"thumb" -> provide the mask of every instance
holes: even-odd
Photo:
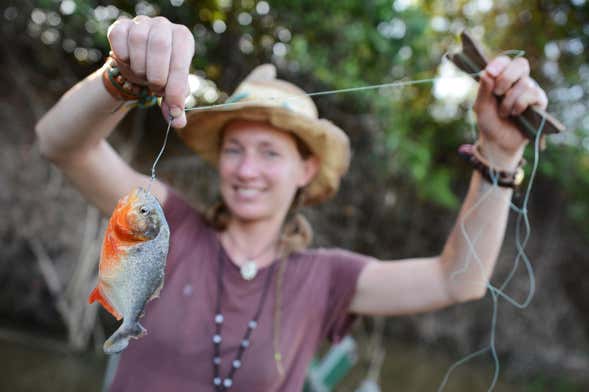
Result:
[[[497,101],[496,97],[493,92],[495,85],[495,80],[486,70],[480,76],[478,93],[475,102],[474,106],[475,110],[478,110],[485,106],[492,105],[497,106]]]
[[[161,105],[161,110],[167,124],[172,116],[172,127],[177,128],[182,128],[187,124],[186,116],[184,110],[183,110],[176,106],[173,106],[170,110],[170,105],[164,100]]]

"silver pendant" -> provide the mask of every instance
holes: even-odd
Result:
[[[242,278],[248,281],[254,279],[257,273],[257,266],[253,260],[248,260],[241,266],[240,271]]]

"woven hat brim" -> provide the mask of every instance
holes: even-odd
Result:
[[[305,204],[317,204],[334,195],[339,187],[340,180],[349,167],[350,157],[350,150],[348,138],[342,130],[328,120],[311,118],[284,107],[262,106],[258,104],[244,102],[234,105],[225,107],[191,111],[188,115],[188,123],[186,127],[177,131],[186,144],[204,159],[216,166],[218,161],[221,132],[227,123],[235,119],[243,119],[267,122],[276,127],[293,133],[306,143],[312,153],[320,160],[320,166],[317,174],[305,189]]]

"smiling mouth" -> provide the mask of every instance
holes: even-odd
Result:
[[[254,197],[262,193],[264,191],[258,188],[244,187],[234,186],[233,188],[236,194],[243,197],[249,198]]]

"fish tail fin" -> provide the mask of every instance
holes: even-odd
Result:
[[[128,324],[124,322],[113,334],[110,338],[106,340],[103,346],[104,352],[107,354],[114,354],[118,353],[122,351],[128,346],[130,338],[138,339],[147,333],[147,331],[138,321],[132,324]]]

